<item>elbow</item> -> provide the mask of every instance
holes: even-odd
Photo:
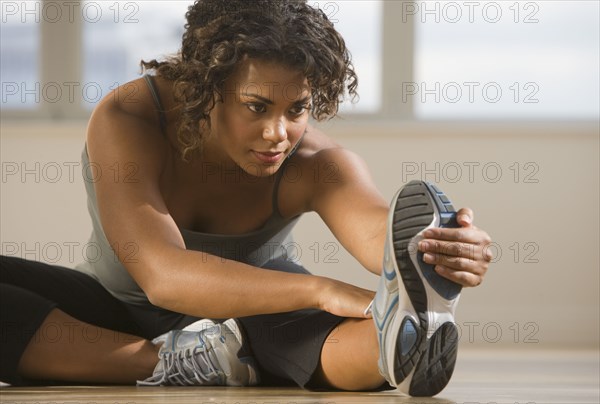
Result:
[[[144,284],[140,286],[144,292],[148,300],[152,305],[160,308],[166,310],[179,313],[188,313],[184,304],[184,299],[185,293],[181,289],[177,287],[177,279],[170,278],[167,274],[163,273],[159,276],[158,274],[151,276],[144,280]]]
[[[147,297],[149,302],[154,306],[165,309],[169,309],[167,308],[168,304],[167,301],[168,301],[164,295],[165,294],[158,291],[144,289],[144,291]]]
[[[173,306],[175,302],[173,295],[169,289],[169,283],[157,276],[155,276],[145,280],[144,285],[140,285],[150,303],[155,306],[167,310],[174,311]]]
[[[161,308],[168,309],[170,298],[169,283],[164,278],[164,274],[162,274],[148,265],[144,265],[145,271],[141,273],[132,270],[132,268],[127,268],[130,273],[151,304]]]
[[[206,312],[202,309],[202,305],[194,305],[193,309],[192,309],[186,305],[182,294],[164,287],[164,285],[153,288],[148,288],[144,290],[149,302],[154,306],[166,310],[177,313],[192,315],[198,317],[208,317]]]
[[[165,264],[168,262],[173,262],[173,258],[154,254],[139,257],[140,259],[125,266],[127,270],[143,292],[150,303],[155,306],[166,309],[171,310],[173,301],[172,280],[170,282],[170,266]]]
[[[151,305],[174,312],[192,315],[200,317],[206,314],[203,308],[209,300],[207,293],[197,293],[192,285],[197,284],[203,284],[204,277],[201,275],[202,271],[195,270],[191,271],[186,270],[189,266],[186,261],[181,259],[181,255],[154,255],[135,267],[136,279]]]

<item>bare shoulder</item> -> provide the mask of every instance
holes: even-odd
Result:
[[[285,192],[280,192],[287,196],[289,209],[285,209],[286,204],[284,200],[282,212],[292,214],[315,210],[315,200],[341,188],[361,186],[371,186],[372,180],[365,162],[359,155],[345,148],[318,130],[309,127],[300,147],[285,168],[282,178],[282,187],[285,187]]]
[[[341,145],[316,128],[309,127],[301,148],[298,151],[297,156],[293,161],[303,169],[303,172],[309,172],[313,173],[312,183],[324,184],[354,179],[358,171],[362,171],[367,169],[365,162],[359,155],[345,148]]]
[[[108,114],[120,113],[137,118],[142,121],[158,123],[158,119],[154,119],[155,107],[154,107],[151,93],[143,78],[139,78],[128,82],[116,88],[106,95],[99,103],[94,110],[92,118],[99,114],[104,117]]]
[[[166,156],[165,151],[167,140],[161,132],[150,92],[142,77],[120,86],[107,95],[94,110],[89,122],[87,132],[87,146],[90,159],[99,163],[110,164],[127,161],[152,166],[155,170],[159,170]]]

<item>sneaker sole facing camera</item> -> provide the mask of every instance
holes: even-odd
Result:
[[[462,286],[436,274],[433,265],[423,262],[423,252],[418,251],[418,244],[423,238],[422,234],[426,229],[434,227],[459,227],[456,221],[456,213],[449,199],[435,185],[422,181],[412,181],[395,193],[390,209],[382,275],[372,309],[379,340],[380,352],[379,368],[382,375],[403,393],[413,396],[432,396],[437,394],[447,385],[453,372],[457,354],[458,334],[454,321],[454,314]]]

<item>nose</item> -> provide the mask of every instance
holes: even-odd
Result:
[[[282,120],[278,120],[274,122],[272,122],[263,129],[263,139],[264,139],[273,143],[280,143],[287,139],[287,131],[284,123]]]

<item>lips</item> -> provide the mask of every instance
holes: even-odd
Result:
[[[273,151],[259,151],[253,150],[254,155],[262,162],[271,164],[279,162],[282,158],[283,158],[284,154],[283,152]]]

